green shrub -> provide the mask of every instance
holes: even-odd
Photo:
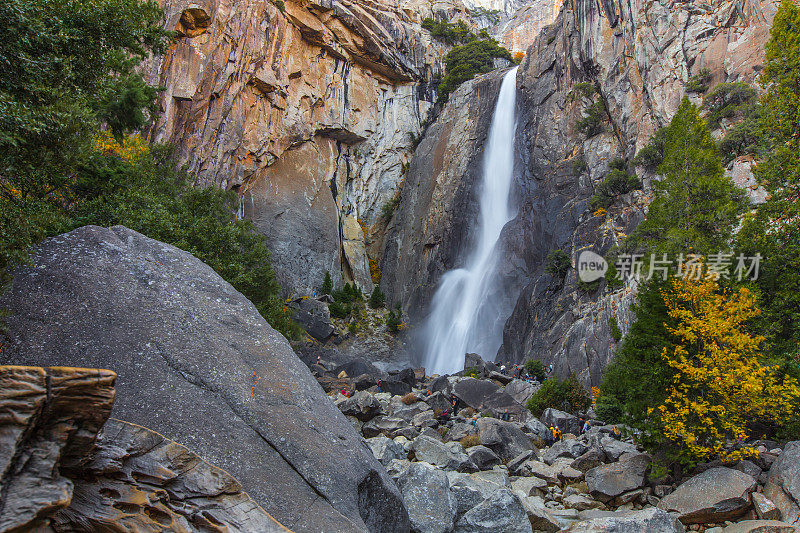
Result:
[[[586,282],[578,278],[577,285],[579,290],[586,293],[593,293],[597,291],[600,286],[602,278],[590,282]]]
[[[487,9],[480,7],[476,7],[470,11],[470,17],[475,18],[486,17],[488,21],[494,24],[499,24],[501,20],[501,15],[499,10],[493,9]]]
[[[583,174],[588,170],[588,166],[585,158],[583,155],[579,155],[573,160],[572,165],[572,170],[573,176],[579,176]]]
[[[489,72],[494,69],[493,59],[498,58],[513,61],[511,53],[492,39],[473,40],[465,45],[455,47],[445,56],[446,74],[438,86],[438,98],[443,100],[462,83],[472,78],[476,75]]]
[[[596,86],[592,83],[588,82],[582,82],[574,85],[569,94],[569,98],[572,100],[583,98],[590,98],[597,94],[597,90]]]
[[[641,187],[641,182],[637,177],[628,173],[626,167],[626,162],[621,159],[615,159],[610,165],[610,170],[605,179],[598,185],[595,193],[589,203],[591,208],[595,210],[599,208],[607,208],[612,205],[618,196],[625,194]]]
[[[422,23],[422,27],[430,32],[433,37],[450,45],[465,44],[470,42],[476,39],[476,35],[472,33],[467,25],[463,20],[456,23],[451,23],[444,21],[437,21],[431,18],[425,18]]]
[[[392,333],[398,333],[403,323],[402,311],[399,306],[394,310],[390,310],[390,311],[387,317],[387,329]]]
[[[380,289],[380,287],[376,285],[373,290],[370,296],[369,302],[370,308],[377,309],[383,307],[385,304],[386,298]]]
[[[743,119],[730,129],[719,143],[719,151],[723,161],[726,165],[738,157],[749,154],[760,155],[763,135],[759,127],[761,119],[761,106],[757,105],[750,105],[742,109]]]
[[[334,291],[331,295],[336,302],[348,304],[363,300],[363,294],[356,284],[345,283],[345,284],[341,289]]]
[[[687,92],[692,93],[705,93],[708,89],[708,85],[712,79],[712,75],[710,70],[706,68],[702,68],[695,76],[690,77],[686,87]]]
[[[542,362],[538,360],[531,359],[525,362],[524,367],[527,373],[535,379],[539,381],[544,381],[545,377],[545,373],[544,366]]]
[[[325,295],[330,295],[332,291],[333,287],[332,283],[332,279],[329,271],[326,271],[323,282],[321,286],[320,292]]]
[[[352,304],[335,301],[329,305],[329,310],[331,317],[341,319],[347,318],[351,314],[352,310]]]
[[[724,118],[732,118],[745,113],[748,108],[752,107],[756,94],[755,89],[745,82],[735,82],[733,83],[723,83],[716,86],[713,91],[706,95],[703,100],[702,109],[707,112],[707,118],[709,126],[713,129],[719,127],[720,121]]]
[[[584,115],[576,124],[576,129],[580,132],[586,135],[587,138],[597,135],[603,131],[603,127],[602,125],[605,118],[605,105],[601,99],[584,109]]]
[[[578,381],[573,373],[568,379],[561,381],[556,378],[547,379],[539,390],[528,400],[527,407],[537,418],[548,408],[553,408],[572,413],[584,411],[591,407],[592,402],[589,394]]]
[[[611,316],[609,320],[609,324],[610,326],[612,339],[617,343],[622,339],[622,333],[619,327],[616,317]]]
[[[398,194],[382,206],[381,211],[381,216],[386,222],[390,221],[393,216],[395,211],[400,203],[400,195]]]
[[[558,279],[563,279],[571,267],[571,260],[569,254],[560,249],[550,251],[546,259],[546,266],[545,271]]]
[[[468,368],[465,373],[466,377],[471,377],[476,379],[480,378],[480,373],[478,369],[478,368],[473,366]]]
[[[623,415],[624,411],[622,405],[614,398],[601,394],[597,399],[594,409],[599,419],[608,424],[623,423]]]

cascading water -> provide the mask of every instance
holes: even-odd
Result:
[[[486,359],[493,359],[502,342],[502,329],[505,319],[498,305],[489,298],[495,278],[497,256],[495,250],[503,228],[513,217],[509,199],[513,176],[515,135],[516,81],[517,67],[504,76],[493,117],[484,156],[478,234],[474,247],[464,268],[449,271],[442,278],[432,301],[430,314],[425,325],[425,368],[430,373],[453,373],[463,369],[465,352],[479,353]]]

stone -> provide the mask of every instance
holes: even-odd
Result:
[[[607,501],[621,495],[626,492],[642,487],[645,483],[645,476],[650,463],[650,457],[645,454],[638,454],[609,465],[598,466],[585,473],[585,479],[589,490],[592,495],[602,500]]]
[[[446,436],[448,440],[455,441],[460,441],[462,438],[473,435],[476,435],[478,431],[476,426],[473,426],[471,423],[455,422],[448,432]]]
[[[534,450],[526,450],[519,455],[510,460],[505,463],[509,471],[513,475],[518,475],[518,471],[521,466],[527,461],[533,459],[535,460],[539,458]]]
[[[445,470],[463,472],[474,472],[479,469],[466,453],[465,454],[459,443],[448,443],[455,444],[454,448],[440,441],[425,435],[419,435],[412,443],[411,450],[419,461],[423,461],[437,466]]]
[[[406,426],[406,422],[402,419],[389,417],[380,415],[373,418],[367,422],[362,427],[362,433],[365,438],[370,438],[382,435],[394,437],[393,433],[400,430]],[[416,433],[416,430],[411,429]]]
[[[344,377],[355,377],[367,374],[373,376],[378,376],[382,373],[374,365],[361,358],[355,358],[345,363],[340,364],[334,368],[333,373],[340,377],[342,372],[344,372]]]
[[[456,503],[450,494],[448,477],[444,472],[424,462],[416,462],[410,464],[406,470],[398,477],[397,482],[407,507],[412,530],[422,533],[446,533],[452,530],[456,512]]]
[[[609,461],[618,461],[623,454],[627,453],[631,453],[633,454],[638,453],[636,446],[630,443],[623,442],[611,437],[605,436],[600,439],[600,446]]]
[[[722,530],[723,533],[792,533],[796,531],[796,527],[790,524],[776,520],[745,520],[740,522],[729,525]]]
[[[511,482],[511,486],[514,491],[521,493],[526,497],[531,496],[536,496],[541,495],[547,491],[547,482],[544,480],[537,477],[521,477]]]
[[[250,497],[285,526],[298,532],[337,528],[346,531],[390,531],[407,528],[407,516],[398,490],[350,423],[324,393],[308,369],[293,352],[288,342],[266,323],[255,307],[212,269],[188,253],[120,226],[109,228],[87,226],[44,241],[32,254],[32,264],[15,271],[13,288],[0,296],[0,305],[13,313],[6,320],[9,341],[0,357],[0,363],[107,368],[117,373],[116,398],[111,417],[145,426],[171,440],[180,443],[236,478]]]
[[[759,519],[764,520],[781,520],[781,513],[775,504],[761,493],[753,492],[751,494],[751,498],[755,512]]]
[[[551,408],[547,408],[543,413],[540,419],[543,424],[548,428],[552,426],[560,429],[564,433],[571,433],[575,435],[580,434],[581,429],[581,422],[577,417],[566,412]]]
[[[494,451],[504,462],[512,459],[524,452],[535,449],[530,439],[516,424],[502,421],[494,418],[483,417],[478,420],[478,428],[480,444],[488,447]]]
[[[510,487],[508,476],[503,473],[495,471],[487,471],[471,474],[448,472],[451,493],[455,499],[457,507],[457,515],[459,517],[494,494],[498,489]]]
[[[412,425],[418,428],[427,427],[434,427],[438,424],[435,416],[434,411],[429,409],[413,416],[411,420]]]
[[[517,402],[522,405],[527,405],[527,402],[538,389],[538,387],[527,381],[518,379],[514,379],[503,388],[504,392],[508,394]]]
[[[800,441],[794,441],[786,444],[782,452],[774,462],[769,472],[763,494],[773,502],[781,512],[782,520],[796,527],[800,527]]]
[[[451,403],[448,397],[442,392],[435,392],[430,395],[424,398],[425,402],[429,405],[431,409],[436,410],[442,412],[451,408]]]
[[[537,439],[542,442],[546,442],[552,435],[548,426],[546,426],[538,419],[531,417],[525,423],[522,430],[531,434],[533,438]]]
[[[639,511],[616,512],[611,515],[574,523],[565,530],[569,532],[594,533],[631,532],[666,533],[683,533],[684,529],[680,522],[674,517],[659,508],[650,508]]]
[[[574,494],[564,498],[562,502],[564,506],[581,511],[598,508],[603,506],[601,503],[584,494]]]
[[[593,468],[602,465],[604,462],[605,456],[601,451],[596,448],[591,448],[570,463],[570,466],[575,469],[585,473]]]
[[[563,439],[554,443],[550,448],[546,450],[542,456],[542,460],[546,463],[552,465],[557,458],[567,457],[575,460],[589,449],[584,443],[577,440],[569,439]]]
[[[466,451],[469,457],[479,470],[488,470],[495,466],[500,464],[501,462],[500,458],[490,449],[481,445],[469,447]]]
[[[315,299],[305,297],[293,302],[292,306],[294,309],[294,319],[315,339],[324,343],[334,334],[334,326],[327,305]]]
[[[677,512],[682,523],[687,524],[697,524],[716,523],[737,518],[745,514],[751,508],[750,494],[756,487],[756,482],[752,477],[739,471],[724,467],[714,467],[692,478],[678,486],[676,490],[662,499],[657,506],[661,509],[672,512]]]
[[[352,396],[337,402],[336,405],[343,414],[356,417],[360,420],[365,422],[370,420],[380,413],[381,409],[380,403],[376,400],[372,394],[366,391],[359,391]]]
[[[730,467],[752,476],[752,477],[756,479],[763,473],[760,467],[751,461],[747,460],[743,460]]]
[[[510,533],[533,533],[527,513],[519,499],[509,489],[499,489],[490,497],[468,511],[456,522],[454,532],[459,533],[495,533],[499,531]]]
[[[552,512],[545,505],[541,497],[535,496],[522,498],[522,503],[528,516],[528,519],[533,530],[539,532],[539,531],[553,533],[560,530],[561,526],[559,522]]]
[[[382,435],[366,439],[367,444],[375,457],[386,467],[395,459],[402,459],[406,458],[407,454],[403,446],[399,443]]]
[[[535,460],[528,460],[519,467],[518,471],[520,475],[527,476],[534,476],[545,480],[551,483],[555,483],[559,482],[557,470],[545,463]]]

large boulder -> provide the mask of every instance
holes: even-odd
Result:
[[[547,408],[543,413],[540,420],[543,424],[549,428],[551,425],[560,429],[564,433],[570,433],[575,435],[579,435],[582,428],[579,418],[566,412],[551,408]]]
[[[450,493],[448,477],[444,472],[424,462],[416,462],[410,464],[406,470],[399,476],[397,482],[406,503],[413,531],[421,533],[446,533],[452,530],[456,514],[456,503]]]
[[[384,466],[388,466],[394,459],[405,459],[407,455],[403,446],[395,441],[385,436],[382,435],[365,440],[373,454]]]
[[[500,469],[470,474],[451,472],[447,475],[450,482],[450,490],[457,506],[457,516],[459,517],[493,495],[496,491],[502,488],[510,488],[510,481],[508,475]]]
[[[524,433],[518,426],[513,423],[503,421],[493,418],[485,418],[478,419],[479,442],[483,445],[491,449],[504,461],[508,461],[527,451],[535,449],[529,436]]]
[[[120,226],[107,229],[90,225],[45,241],[32,253],[32,265],[16,270],[12,289],[0,297],[0,307],[8,309],[9,344],[0,355],[0,363],[109,368],[118,374],[113,417],[146,426],[183,445],[238,478],[247,494],[285,525],[298,532],[326,530],[357,531],[395,531],[408,529],[408,517],[396,487],[349,422],[330,401],[285,339],[265,322],[252,303],[194,256]]]
[[[567,457],[571,459],[576,459],[588,450],[588,447],[583,442],[573,439],[564,439],[553,444],[550,448],[546,450],[541,459],[550,466],[555,462],[555,460],[563,457]]]
[[[460,443],[455,442],[445,443],[426,435],[421,435],[413,441],[411,448],[417,459],[437,466],[446,470],[464,472],[474,472],[479,470],[475,464],[463,450]]]
[[[529,382],[519,379],[515,379],[504,387],[504,392],[510,395],[514,400],[522,405],[526,405],[528,401],[537,390],[539,387]]]
[[[776,520],[746,520],[729,525],[723,529],[721,533],[794,533],[797,531],[796,527],[788,523]]]
[[[565,531],[576,533],[621,533],[625,532],[658,533],[683,533],[684,528],[676,518],[665,511],[655,508],[650,508],[639,511],[617,512],[610,516],[604,516],[574,523]]]
[[[381,407],[380,403],[375,399],[374,395],[366,391],[360,391],[350,397],[343,399],[336,404],[340,411],[346,415],[355,417],[362,421],[367,421],[373,418],[380,413]]]
[[[235,479],[226,472],[207,463],[186,448],[146,428],[117,420],[108,420],[114,397],[114,373],[107,370],[71,368],[0,367],[0,413],[0,447],[2,451],[4,496],[0,511],[0,531],[210,531],[279,533],[286,530],[250,498]]]
[[[507,413],[520,420],[526,419],[529,413],[526,408],[515,400],[493,381],[470,378],[461,380],[453,386],[453,394],[468,406],[480,411],[489,410],[498,416],[503,413]]]
[[[593,496],[604,501],[608,501],[627,492],[644,486],[645,482],[646,472],[651,461],[649,456],[645,454],[637,454],[625,458],[619,462],[595,467],[585,473],[585,479],[589,490]]]
[[[764,490],[764,495],[768,498],[781,510],[782,520],[800,528],[800,441],[794,441],[786,444],[782,453],[771,467]]]
[[[750,494],[756,487],[756,481],[749,475],[739,471],[724,467],[713,467],[681,484],[674,492],[664,497],[658,504],[658,507],[669,512],[677,512],[682,523],[687,524],[695,524],[716,523],[737,518],[746,513],[751,507]]]
[[[495,492],[487,499],[464,514],[457,522],[455,528],[455,533],[494,533],[498,532],[511,533],[532,533],[532,528],[525,509],[517,496],[507,489],[500,489]]]
[[[334,327],[328,307],[325,303],[312,298],[302,297],[291,303],[294,310],[294,318],[313,338],[323,343],[329,339],[334,333]]]

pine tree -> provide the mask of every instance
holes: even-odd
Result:
[[[320,289],[322,294],[327,295],[331,295],[333,288],[332,279],[329,271],[326,271],[323,282]]]
[[[380,287],[376,285],[373,290],[370,296],[369,302],[370,308],[377,309],[384,306],[386,300],[385,296],[380,289]]]

